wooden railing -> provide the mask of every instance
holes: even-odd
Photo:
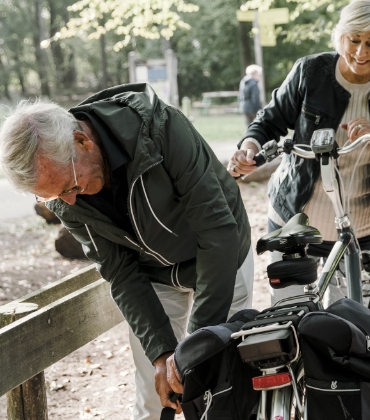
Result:
[[[0,307],[0,396],[7,394],[8,420],[47,420],[46,398],[43,383],[43,370],[55,363],[121,322],[124,318],[110,295],[109,284],[101,278],[93,264],[22,298]]]
[[[192,103],[192,107],[200,109],[201,113],[205,115],[209,114],[211,108],[222,110],[224,112],[231,112],[235,113],[239,112],[239,104],[238,100],[239,96],[239,91],[219,91],[217,92],[206,92],[202,93],[202,101],[196,101]],[[235,100],[231,103],[227,104],[215,104],[215,101],[225,98],[231,98]]]

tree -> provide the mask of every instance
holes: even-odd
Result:
[[[50,96],[50,92],[48,74],[48,61],[46,53],[40,46],[41,42],[45,37],[45,30],[44,21],[42,15],[42,9],[43,5],[42,0],[34,0],[31,2],[32,13],[34,17],[35,25],[33,33],[33,39],[35,51],[36,61],[36,65],[40,80],[41,88],[41,94],[46,96]]]
[[[28,2],[25,0],[5,0],[0,3],[0,44],[1,70],[0,91],[10,98],[10,90],[15,87],[20,90],[23,95],[26,95],[30,86],[27,86],[27,76],[32,75],[32,79],[35,79],[34,75],[38,73],[37,61],[35,57],[34,36],[36,26],[36,11],[34,1]]]
[[[74,88],[77,78],[74,49],[73,51],[71,44],[61,40],[59,40],[51,44],[51,50],[55,68],[55,83],[59,91],[60,90],[70,89]],[[54,37],[69,20],[69,14],[67,8],[68,4],[72,4],[73,0],[47,0],[46,5],[49,11],[49,33],[50,38]]]
[[[187,3],[183,0],[125,0],[124,2],[120,0],[81,0],[67,8],[73,12],[78,13],[79,17],[72,18],[62,30],[49,40],[45,40],[44,45],[47,46],[49,42],[61,38],[66,38],[76,36],[82,31],[87,31],[89,34],[89,39],[99,39],[101,35],[111,31],[120,36],[120,40],[113,47],[115,51],[119,51],[123,47],[127,46],[133,37],[142,37],[148,39],[159,39],[161,36],[167,39],[171,38],[177,28],[190,28],[181,18],[179,13],[186,13],[193,12],[198,10],[197,6],[191,3]]]
[[[241,10],[256,10],[263,11],[278,7],[288,7],[290,11],[290,23],[287,30],[282,32],[281,28],[277,28],[277,33],[281,33],[286,37],[284,41],[293,43],[305,41],[309,40],[318,43],[329,38],[333,28],[339,16],[339,10],[349,2],[346,0],[288,0],[251,0],[242,5]]]

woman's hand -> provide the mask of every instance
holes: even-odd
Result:
[[[236,151],[233,155],[228,164],[227,170],[228,170],[230,174],[234,177],[238,177],[245,174],[249,174],[255,170],[256,168],[255,164],[254,157],[258,152],[258,147],[254,143],[250,142],[246,142],[242,144],[241,149]]]
[[[370,123],[365,117],[361,116],[350,121],[346,124],[340,124],[340,128],[347,130],[348,136],[351,142],[355,141],[356,139],[365,134],[370,133]]]

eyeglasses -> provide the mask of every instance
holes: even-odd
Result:
[[[72,160],[72,165],[74,177],[74,180],[76,185],[70,189],[62,191],[60,194],[52,197],[48,198],[41,197],[36,195],[36,201],[39,202],[48,202],[56,199],[68,194],[70,194],[81,190],[81,188],[78,184],[77,179],[73,157]]]

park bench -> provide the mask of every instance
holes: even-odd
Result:
[[[0,396],[7,394],[7,402],[8,420],[48,420],[44,375],[42,371],[125,320],[110,294],[110,286],[96,270],[94,264],[79,271],[12,302],[0,307]]]
[[[226,113],[231,112],[235,113],[239,112],[239,101],[238,103],[239,91],[218,91],[216,92],[206,92],[202,93],[202,101],[196,101],[192,103],[192,107],[200,110],[201,114],[208,115],[212,109]],[[234,98],[235,100],[230,103],[222,103],[225,98]]]

